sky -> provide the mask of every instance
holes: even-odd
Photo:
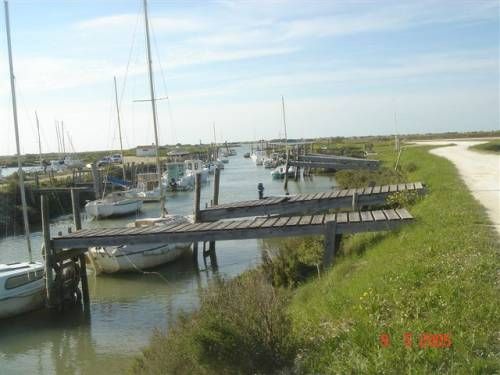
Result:
[[[498,130],[500,126],[499,99],[499,58],[500,2],[495,0],[350,1],[344,0],[197,1],[149,0],[148,5],[152,33],[151,42],[161,144],[211,142],[216,137],[218,141],[240,141],[284,137],[281,96],[284,96],[288,138],[458,131]],[[124,148],[153,143],[154,138],[148,80],[142,0],[10,0],[9,6],[22,153],[38,153],[35,110],[39,116],[43,152],[57,151],[56,121],[64,123],[66,150],[77,151],[119,149],[117,117],[114,101],[113,76],[117,77]],[[15,148],[5,25],[2,8],[0,26],[0,154],[15,154]]]

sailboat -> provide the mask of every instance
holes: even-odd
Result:
[[[45,299],[45,294],[44,265],[40,262],[34,262],[32,258],[29,224],[28,220],[26,199],[24,185],[24,177],[21,162],[16,100],[10,32],[8,2],[4,1],[10,72],[10,77],[14,124],[16,141],[19,183],[21,194],[23,218],[29,258],[29,262],[17,262],[6,264],[0,264],[0,318],[4,318],[17,315],[34,310],[43,306]]]
[[[94,266],[97,272],[110,273],[132,271],[139,271],[143,269],[155,267],[172,261],[177,259],[184,253],[190,249],[191,243],[156,243],[158,244],[112,246],[108,247],[95,247],[89,249],[89,255]],[[165,193],[162,181],[162,177],[159,153],[158,130],[156,105],[150,45],[149,28],[147,6],[147,0],[143,0],[146,38],[147,55],[149,78],[150,98],[152,105],[152,112],[154,128],[156,152],[156,164],[158,183],[160,195],[160,217],[154,218],[141,219],[129,224],[128,226],[138,228],[152,226],[165,226],[190,222],[190,220],[187,216],[167,214],[165,208]]]
[[[85,206],[86,214],[92,217],[101,218],[115,216],[122,216],[137,213],[142,208],[144,197],[140,196],[141,191],[129,191],[125,192],[120,191],[109,193],[101,199],[88,202]],[[121,130],[121,125],[116,82],[116,76],[114,78],[115,101],[116,105],[121,152],[120,157],[122,165],[122,173],[123,181],[126,181],[123,153],[123,148]]]

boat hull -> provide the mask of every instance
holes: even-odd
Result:
[[[0,319],[11,317],[22,314],[42,308],[44,305],[46,295],[45,290],[43,283],[40,287],[36,289],[19,296],[13,296],[2,299],[0,299]]]
[[[190,243],[179,243],[177,244],[162,244],[140,245],[127,245],[120,247],[90,248],[88,253],[92,264],[97,273],[102,273],[137,272],[171,262],[177,259],[190,249]]]
[[[88,216],[99,218],[103,218],[113,216],[121,216],[131,214],[139,211],[142,207],[143,202],[139,199],[130,199],[125,202],[124,201],[118,202],[102,202],[96,201],[90,202],[85,205],[85,209]]]

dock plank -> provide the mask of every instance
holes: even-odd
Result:
[[[299,222],[301,218],[301,216],[292,216],[286,224],[286,226],[288,226],[297,225]]]
[[[363,195],[370,195],[372,193],[373,189],[373,187],[369,186],[367,187],[365,187],[363,193]]]
[[[325,215],[323,214],[319,214],[321,215],[314,215],[312,219],[311,224],[315,225],[319,224],[323,224],[324,217]]]
[[[423,186],[421,182],[416,182],[414,183],[415,189],[419,190],[423,189]]]
[[[395,209],[389,209],[387,210],[383,210],[384,214],[386,215],[387,219],[392,220],[400,220],[400,218],[394,210]]]
[[[375,210],[371,212],[375,221],[386,221],[387,219],[384,214],[382,210]]]
[[[267,227],[272,227],[279,219],[279,217],[270,217],[272,218],[268,218],[261,226],[262,228]]]
[[[396,212],[400,217],[400,218],[404,220],[409,219],[413,219],[413,216],[404,208],[399,208],[395,210]]]
[[[309,225],[312,219],[312,216],[306,215],[307,216],[302,216],[299,222],[299,225]]]
[[[373,217],[371,213],[371,211],[361,211],[360,214],[361,218],[363,222],[369,222],[374,221]]]
[[[389,186],[389,192],[392,193],[397,192],[398,190],[397,186],[398,186],[397,184],[393,184]]]
[[[377,194],[381,193],[381,188],[383,187],[379,186],[374,186],[372,192],[372,194]]]
[[[361,221],[360,214],[358,211],[352,211],[354,212],[349,212],[348,215],[349,222],[359,222]]]
[[[337,212],[336,219],[337,223],[341,224],[342,223],[347,223],[348,221],[348,216],[347,212],[339,212],[338,214]]]
[[[274,223],[273,227],[277,227],[284,226],[286,225],[290,218],[288,217],[280,217],[279,220]]]
[[[388,193],[389,191],[389,185],[382,185],[381,188],[380,192],[383,193]]]

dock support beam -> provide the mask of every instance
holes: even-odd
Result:
[[[43,241],[45,252],[45,262],[44,260],[45,268],[46,282],[47,304],[50,309],[53,305],[53,287],[54,281],[52,265],[53,255],[51,244],[50,231],[49,214],[48,199],[46,195],[41,195],[41,207],[42,225]]]
[[[212,202],[213,206],[217,206],[218,204],[219,195],[220,177],[220,168],[218,167],[216,167],[214,173],[214,183],[213,198]]]
[[[323,267],[327,268],[333,263],[333,259],[338,246],[340,241],[340,236],[336,232],[336,221],[327,221],[325,227],[325,246],[323,260]]]
[[[101,187],[100,174],[98,169],[95,163],[92,163],[91,166],[93,181],[94,190],[96,199],[100,199],[101,197]]]
[[[196,172],[195,177],[195,185],[194,206],[194,222],[196,223],[200,221],[200,208],[201,188],[201,174]]]
[[[85,254],[83,253],[78,256],[80,268],[80,276],[82,291],[84,306],[86,310],[90,304],[88,281],[86,267],[86,263]],[[76,231],[83,229],[82,228],[80,211],[79,200],[79,193],[76,189],[71,189],[71,199],[72,203],[73,219]]]
[[[357,192],[354,192],[352,196],[352,211],[357,211],[358,209],[358,196]]]

